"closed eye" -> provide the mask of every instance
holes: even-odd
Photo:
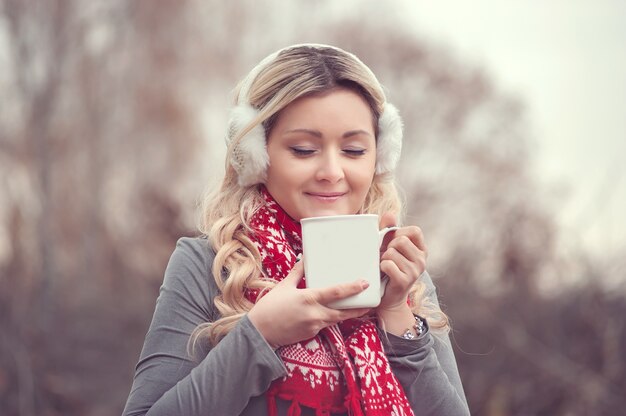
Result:
[[[366,153],[366,149],[345,149],[342,151],[350,156],[362,156]]]
[[[299,156],[307,156],[312,154],[316,151],[313,149],[304,148],[300,147],[295,147],[295,146],[290,148],[290,149],[294,155]]]

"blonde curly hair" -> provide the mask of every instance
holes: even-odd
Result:
[[[212,345],[217,344],[254,305],[244,295],[246,289],[270,290],[276,283],[266,277],[262,268],[260,254],[250,238],[250,221],[255,212],[264,204],[260,184],[241,186],[231,157],[248,132],[260,125],[268,136],[281,110],[298,98],[322,93],[339,87],[348,88],[360,94],[370,106],[376,125],[386,100],[381,86],[367,66],[350,54],[333,47],[311,46],[297,46],[283,50],[260,70],[256,68],[253,79],[243,79],[248,97],[240,97],[241,82],[235,92],[236,104],[241,104],[242,98],[258,111],[258,116],[242,129],[230,129],[224,179],[220,187],[206,195],[202,205],[200,230],[208,239],[216,254],[212,267],[212,273],[220,293],[213,301],[220,315],[215,321],[202,324],[195,329],[190,341],[193,346],[200,339],[207,338]],[[403,212],[403,206],[392,173],[376,174],[359,213],[379,214],[391,212],[400,217]],[[425,284],[418,280],[410,292],[410,302],[413,312],[427,319],[432,329],[449,330],[448,318],[433,301],[425,296]]]

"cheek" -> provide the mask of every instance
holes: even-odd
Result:
[[[353,179],[353,185],[360,188],[365,187],[369,189],[373,180],[375,172],[375,168],[374,164],[368,165],[357,168],[353,170],[351,175]]]
[[[362,198],[365,198],[371,187],[373,182],[373,178],[369,176],[363,178],[362,182],[360,184],[360,193]]]
[[[314,179],[316,172],[316,165],[313,161],[293,159],[285,162],[280,168],[282,177],[284,182],[294,186],[306,183],[306,182]]]
[[[273,168],[271,164],[268,173],[268,179],[271,180],[276,191],[289,196],[303,186],[309,176],[309,173],[304,163],[295,163],[292,161],[286,161],[282,160],[280,164],[276,163]]]

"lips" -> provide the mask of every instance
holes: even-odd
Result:
[[[305,195],[321,202],[333,202],[339,199],[343,196],[347,194],[347,192],[306,192]]]

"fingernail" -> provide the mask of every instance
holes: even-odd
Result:
[[[300,261],[302,257],[302,254],[298,254],[296,258],[296,262],[295,260],[296,263]]]
[[[366,280],[362,280],[360,281],[362,289],[367,289],[370,285],[370,283]]]

